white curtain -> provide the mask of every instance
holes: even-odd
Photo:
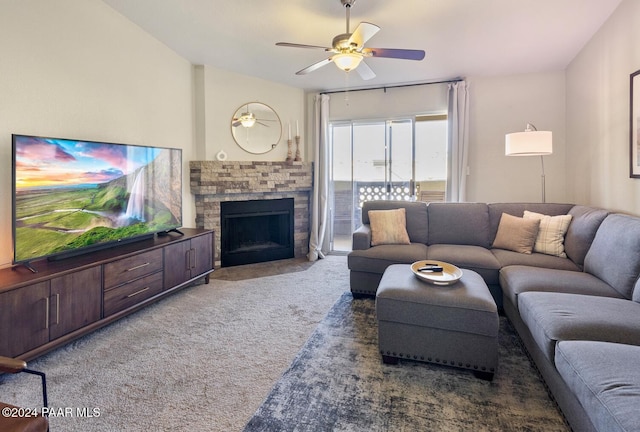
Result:
[[[324,94],[320,94],[315,97],[314,104],[314,137],[313,141],[315,149],[314,154],[314,179],[313,196],[311,206],[311,227],[308,260],[314,261],[325,256],[329,249],[329,240],[326,236],[327,228],[329,221],[329,205],[328,201],[329,191],[329,179],[330,149],[328,132],[329,96]]]
[[[446,196],[447,201],[456,202],[464,202],[466,198],[466,184],[468,164],[469,104],[468,83],[463,81],[448,84],[448,150],[450,155]]]

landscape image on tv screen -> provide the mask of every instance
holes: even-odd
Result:
[[[94,247],[178,228],[181,224],[182,187],[181,182],[181,150],[151,147],[17,135],[13,135],[14,237],[14,262],[18,263],[61,254],[89,247]]]

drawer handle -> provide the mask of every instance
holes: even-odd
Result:
[[[50,299],[51,298],[47,297],[45,299],[45,329],[49,329],[50,313]]]
[[[126,296],[126,298],[130,298],[142,293],[150,289],[150,287],[148,286],[140,290]]]
[[[58,293],[55,294],[56,300],[56,320],[55,324],[57,325],[59,324],[60,306],[60,294]]]
[[[151,263],[147,262],[146,263],[136,266],[133,267],[126,270],[124,271],[127,272],[137,270],[137,269],[142,268],[150,264]]]

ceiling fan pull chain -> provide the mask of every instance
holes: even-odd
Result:
[[[345,73],[345,87],[344,96],[345,106],[348,107],[350,106],[349,99],[349,73]]]

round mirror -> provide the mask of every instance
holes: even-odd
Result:
[[[260,154],[268,152],[275,148],[280,140],[282,132],[282,127],[280,119],[275,111],[270,107],[264,104],[257,102],[253,102],[244,104],[236,110],[233,116],[231,124],[231,129],[234,140],[241,148],[250,153],[255,154]]]

